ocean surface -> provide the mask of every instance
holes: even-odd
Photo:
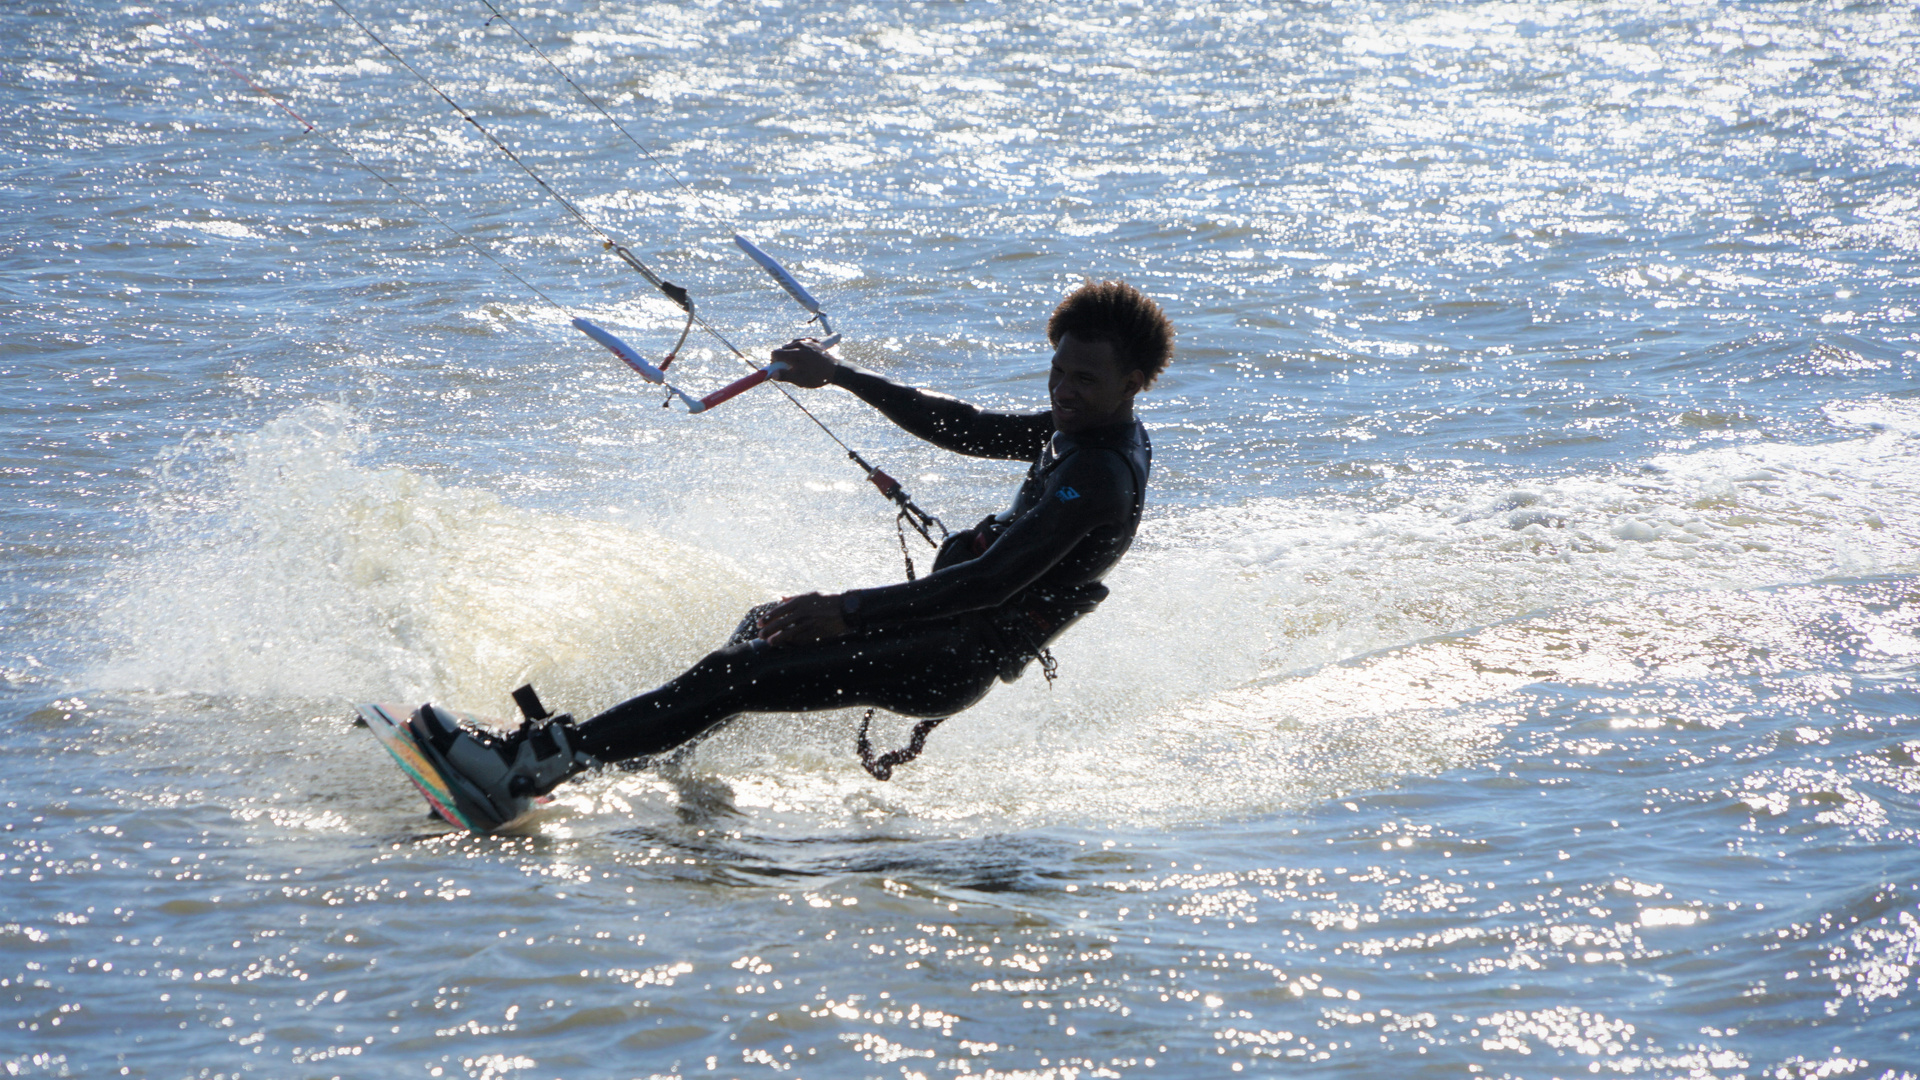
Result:
[[[1140,403],[1157,451],[1147,519],[1105,605],[1057,646],[1061,678],[1002,685],[884,784],[856,761],[857,713],[743,717],[666,763],[584,779],[513,836],[452,833],[350,718],[356,701],[436,702],[503,718],[521,681],[582,715],[655,685],[718,643],[746,606],[784,594],[882,584],[903,573],[892,514],[830,440],[771,388],[691,417],[567,324],[586,314],[658,359],[680,329],[676,311],[332,4],[276,0],[108,4],[8,0],[0,26],[0,1073],[40,1077],[1480,1077],[1901,1078],[1920,1066],[1920,11],[1908,2],[1242,3],[551,3],[534,6],[345,2],[601,227],[693,294],[711,324],[754,355],[814,327],[729,241],[743,231],[789,264],[826,304],[851,362],[1000,409],[1043,408],[1046,314],[1083,277],[1129,279],[1162,301],[1180,330],[1176,363]],[[954,527],[1005,506],[1021,470],[919,445],[839,390],[796,395]],[[671,371],[701,394],[746,370],[698,331]],[[519,41],[519,30],[621,119],[639,150]],[[876,741],[904,742],[908,723],[881,716]]]

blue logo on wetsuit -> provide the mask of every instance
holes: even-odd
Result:
[[[1070,487],[1063,487],[1057,493],[1057,497],[1062,501],[1070,501],[1079,497],[1079,493],[1074,489]]]

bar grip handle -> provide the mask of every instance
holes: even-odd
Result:
[[[787,366],[784,362],[776,361],[701,398],[699,411],[710,409],[746,391],[767,381],[778,372],[786,370]]]

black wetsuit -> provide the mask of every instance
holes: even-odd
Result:
[[[990,413],[944,395],[913,389],[843,364],[831,380],[862,398],[907,431],[949,450],[973,456],[1034,462],[1009,509],[953,536],[941,547],[932,572],[918,580],[846,593],[843,608],[850,631],[842,637],[793,646],[772,647],[757,638],[758,607],[725,645],[664,686],[614,707],[580,726],[584,750],[604,762],[663,753],[738,713],[807,711],[867,705],[914,717],[945,717],[977,703],[998,677],[1010,682],[1067,626],[1097,606],[1109,592],[1100,581],[1129,548],[1140,519],[1152,454],[1145,429],[1135,420],[1072,435],[1054,431],[1051,412],[1024,416]]]

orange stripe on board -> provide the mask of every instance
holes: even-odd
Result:
[[[442,818],[471,831],[480,831],[458,811],[452,793],[438,772],[423,755],[408,729],[397,721],[384,705],[371,706],[381,724],[368,725],[407,777]]]

